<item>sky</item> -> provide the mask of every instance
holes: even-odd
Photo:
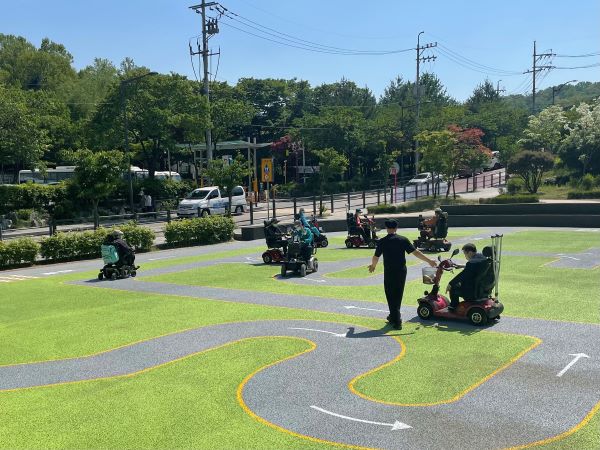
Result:
[[[397,75],[410,82],[415,80],[417,36],[422,30],[421,45],[437,42],[438,46],[423,51],[423,56],[437,56],[437,60],[421,63],[421,72],[434,72],[441,80],[450,95],[460,101],[467,99],[475,87],[487,78],[507,94],[531,93],[531,75],[521,73],[532,67],[533,40],[537,40],[537,53],[556,53],[552,59],[542,58],[539,63],[561,67],[577,67],[600,63],[600,0],[527,0],[481,1],[469,0],[411,2],[400,0],[361,1],[351,0],[218,0],[230,12],[219,20],[220,32],[209,40],[212,51],[220,51],[220,57],[212,56],[211,73],[213,78],[235,84],[241,77],[301,79],[309,81],[312,86],[339,81],[343,77],[370,88],[378,98]],[[190,60],[188,42],[201,32],[201,16],[187,7],[202,0],[104,0],[95,2],[71,0],[0,0],[0,33],[21,35],[38,47],[44,36],[64,45],[73,56],[75,69],[82,69],[98,57],[109,59],[117,65],[126,57],[132,57],[136,64],[163,73],[176,72],[194,79],[194,67],[199,78],[201,73],[198,57]],[[555,69],[538,74],[538,88],[542,89],[569,81],[600,81],[600,67],[576,69]],[[408,50],[404,52],[370,55],[356,54],[356,51],[382,52]],[[309,45],[319,53],[294,47]],[[255,33],[278,43],[259,38],[247,33]],[[338,49],[351,50],[353,54],[340,54]],[[566,57],[594,53],[591,57]]]

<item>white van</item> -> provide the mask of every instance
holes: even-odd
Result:
[[[223,196],[218,186],[210,186],[196,189],[187,195],[178,205],[177,214],[180,217],[205,217],[212,214],[225,214],[228,201],[227,195]],[[247,209],[246,194],[242,186],[236,186],[232,192],[232,212],[237,213],[242,213]]]

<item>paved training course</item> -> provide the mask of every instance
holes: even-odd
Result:
[[[13,389],[133,373],[239,339],[264,336],[291,336],[310,340],[316,346],[313,350],[260,371],[239,388],[242,407],[273,425],[304,436],[351,445],[386,448],[496,448],[517,446],[554,437],[575,427],[600,404],[600,329],[599,325],[505,317],[489,329],[495,332],[525,334],[538,339],[528,352],[484,382],[454,401],[426,406],[392,405],[357,395],[348,387],[353,379],[398,357],[403,351],[402,332],[398,338],[386,335],[383,331],[336,323],[299,320],[266,321],[210,326],[173,334],[124,347],[91,357],[0,367],[0,390]],[[257,263],[245,255],[206,262],[189,263],[140,272],[140,278],[106,282],[82,280],[78,284],[112,289],[185,296],[383,318],[387,312],[385,304],[264,292],[252,295],[243,290],[179,285],[143,281],[143,277],[220,263]],[[551,264],[590,268],[600,263],[600,249],[593,248],[576,254],[534,254],[557,257]],[[340,263],[323,263],[314,278],[347,286],[350,280],[322,276],[356,265],[345,260]],[[473,333],[479,329],[465,323],[445,322],[448,327]],[[404,321],[417,321],[414,307],[402,307]],[[420,276],[420,265],[409,268],[409,279]],[[357,279],[372,284],[382,283],[378,276]],[[475,235],[453,240],[454,246],[480,236]],[[299,282],[293,276],[280,282]],[[504,229],[499,231],[507,233],[517,229]],[[440,374],[441,380],[452,374]]]

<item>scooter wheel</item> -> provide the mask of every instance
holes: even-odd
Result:
[[[117,272],[112,272],[110,277],[111,277],[112,280],[116,280],[118,277],[118,276]]]
[[[285,278],[287,274],[287,268],[285,264],[284,263],[281,267],[281,277]]]
[[[137,273],[135,270],[130,273],[131,277],[136,277]]]
[[[271,258],[270,254],[266,253],[262,255],[262,260],[263,258],[264,263],[269,264],[272,262],[272,258]]]
[[[433,308],[428,304],[424,303],[419,305],[417,309],[417,313],[420,318],[426,320],[431,320],[433,317]]]
[[[353,244],[351,240],[347,239],[346,241],[345,239],[345,244],[348,249],[352,248],[353,246]]]
[[[103,272],[100,272],[97,277],[99,281],[103,280],[104,276]]]
[[[328,246],[328,242],[327,238],[326,238],[321,241],[320,246],[322,248],[326,248]]]
[[[305,277],[307,272],[307,268],[306,264],[301,264],[299,269],[299,273],[301,277]]]
[[[318,270],[319,264],[317,259],[314,259],[313,264],[313,272],[317,272]]]
[[[473,308],[468,312],[468,317],[470,321],[473,325],[479,326],[483,326],[484,325],[488,322],[488,318],[484,310],[480,308]]]

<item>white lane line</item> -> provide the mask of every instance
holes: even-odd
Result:
[[[67,273],[75,271],[70,269],[68,270],[62,270],[51,272],[42,273],[42,275],[48,275],[46,276],[54,275],[62,273]]]
[[[570,354],[570,356],[575,356],[575,358],[560,371],[556,376],[558,377],[562,377],[562,375],[566,372],[581,358],[590,358],[589,356],[583,353],[579,353],[577,354]]]
[[[324,283],[327,281],[322,279],[303,278],[296,278],[299,280],[306,281],[310,281],[318,283]]]
[[[376,425],[381,426],[391,427],[392,431],[413,428],[409,425],[401,422],[397,420],[393,423],[387,423],[365,420],[351,417],[331,412],[311,404],[311,408],[318,411],[329,415],[347,420]]]
[[[154,261],[161,260],[165,259],[174,258],[174,256],[167,256],[163,257],[159,257],[153,258],[149,258],[148,261]]]
[[[387,312],[389,311],[384,310],[369,308],[359,307],[355,306],[352,306],[348,305],[350,306],[344,306],[345,309],[356,309],[372,311],[381,312]]]
[[[289,328],[293,330],[298,330],[311,331],[323,333],[330,334],[337,337],[346,337],[346,333],[338,333],[322,330],[307,328]]]

